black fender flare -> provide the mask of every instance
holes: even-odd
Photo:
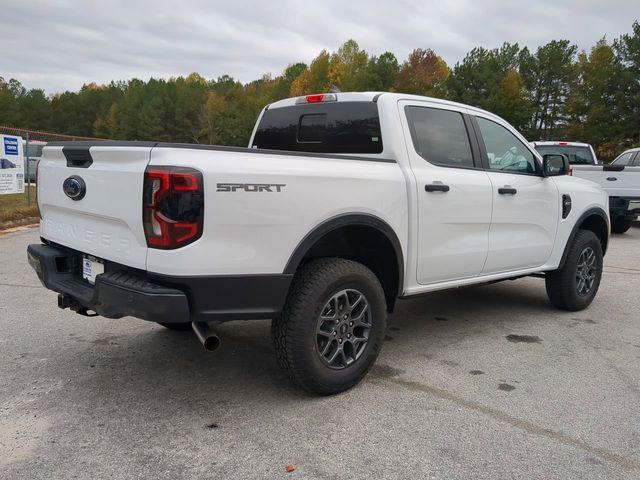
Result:
[[[604,210],[598,207],[594,207],[589,209],[582,213],[582,214],[575,223],[570,234],[565,246],[561,260],[558,269],[562,268],[564,265],[569,252],[569,249],[583,222],[589,217],[595,214],[602,218],[607,226],[608,233],[610,230],[608,215]],[[603,255],[605,255],[608,244],[608,237],[603,247]]]
[[[373,215],[362,213],[350,213],[335,216],[324,221],[313,228],[298,244],[291,255],[287,263],[283,272],[285,274],[294,274],[306,254],[317,241],[327,234],[342,227],[355,225],[372,227],[382,233],[391,244],[395,252],[398,269],[398,291],[397,295],[401,296],[403,292],[404,274],[404,257],[401,244],[393,228],[385,221]]]

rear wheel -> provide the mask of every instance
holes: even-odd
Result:
[[[546,288],[549,299],[556,307],[566,310],[575,311],[584,309],[590,305],[598,290],[601,278],[603,266],[603,260],[602,247],[598,238],[593,232],[585,230],[579,230],[571,244],[563,267],[555,271],[546,273]]]
[[[187,331],[192,329],[191,327],[191,323],[164,323],[156,322],[160,325],[168,329],[176,331]]]
[[[279,364],[295,382],[305,390],[322,395],[329,395],[341,392],[355,385],[363,378],[374,363],[381,349],[386,328],[386,305],[384,292],[377,277],[364,265],[345,259],[332,258],[311,261],[296,274],[282,314],[272,322],[272,339]]]
[[[613,232],[611,233],[622,234],[628,231],[632,225],[632,221],[624,218],[616,218],[612,220],[611,231]]]

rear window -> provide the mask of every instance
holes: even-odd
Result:
[[[551,154],[564,154],[568,156],[569,162],[571,164],[583,164],[592,165],[596,163],[595,159],[593,156],[590,148],[581,146],[545,145],[541,146],[535,146],[536,150],[542,155]]]
[[[381,153],[383,148],[377,104],[373,102],[326,102],[328,103],[305,104],[266,110],[258,126],[252,146],[256,148],[308,152],[332,153],[375,154]]]

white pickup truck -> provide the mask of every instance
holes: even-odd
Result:
[[[570,167],[562,155],[540,156],[514,128],[492,113],[448,101],[393,93],[339,93],[304,96],[271,103],[260,114],[248,148],[140,142],[49,143],[39,164],[38,187],[42,243],[28,246],[28,260],[46,287],[59,293],[58,305],[85,315],[99,314],[111,318],[132,316],[160,323],[171,329],[193,328],[207,350],[221,343],[212,326],[227,320],[272,319],[272,336],[278,362],[301,387],[318,394],[334,394],[357,384],[373,364],[384,341],[387,313],[392,311],[397,300],[433,291],[532,275],[544,277],[550,302],[565,310],[586,309],[598,291],[610,231],[607,194],[594,183],[565,175]]]
[[[588,144],[575,142],[555,141],[541,141],[532,143],[540,154],[563,154],[568,156],[572,175],[598,183],[609,195],[609,210],[611,221],[611,232],[616,233],[625,233],[640,214],[640,157],[637,153],[639,149],[631,149],[624,152],[610,164],[602,165],[597,160],[593,148]]]

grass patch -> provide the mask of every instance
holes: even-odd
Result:
[[[25,192],[20,194],[10,194],[0,195],[0,230],[13,227],[30,224],[37,223],[39,219],[38,209],[36,199],[36,191],[35,187],[31,187],[31,206],[28,205],[27,191],[25,185]]]

